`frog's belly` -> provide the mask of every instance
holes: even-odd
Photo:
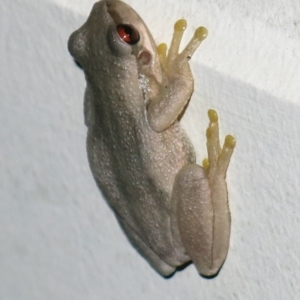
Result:
[[[143,241],[146,245],[154,251],[161,259],[165,260],[174,255],[170,230],[170,203],[172,188],[175,176],[184,165],[195,162],[194,151],[188,139],[177,124],[165,132],[158,134],[152,131],[144,132],[137,132],[121,137],[116,137],[113,144],[107,138],[90,128],[87,143],[89,161],[95,180],[113,209]]]

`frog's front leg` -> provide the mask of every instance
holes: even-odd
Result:
[[[230,232],[230,213],[228,204],[227,187],[225,178],[230,159],[235,146],[235,139],[231,136],[226,136],[223,148],[220,147],[219,136],[218,116],[215,111],[211,110],[208,112],[210,120],[209,126],[207,130],[207,142],[208,160],[204,162],[203,168],[195,164],[186,166],[181,169],[176,177],[173,188],[172,195],[172,214],[171,225],[175,246],[179,248],[181,243],[185,251],[196,266],[200,274],[207,276],[211,276],[217,273],[225,260],[228,251]]]
[[[148,107],[148,120],[151,128],[158,132],[162,131],[169,127],[178,117],[190,98],[193,91],[194,85],[193,77],[188,62],[194,52],[205,38],[207,35],[207,30],[203,27],[199,27],[195,32],[194,36],[183,51],[179,54],[179,48],[183,33],[187,26],[186,22],[184,19],[177,21],[174,27],[174,32],[170,48],[167,56],[167,48],[166,44],[159,45],[157,49],[160,61],[161,67],[165,76],[164,80],[160,87],[159,91],[153,99],[150,99]]]

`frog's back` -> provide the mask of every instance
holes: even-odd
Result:
[[[127,106],[128,102],[122,102],[122,99],[118,99],[118,106],[114,97],[106,99],[105,103],[109,103],[109,108],[105,105],[98,108],[94,106],[93,109],[97,116],[95,123],[88,125],[87,150],[88,151],[89,163],[95,179],[106,199],[117,215],[122,218],[140,237],[147,244],[153,248],[158,247],[157,245],[171,245],[169,222],[170,221],[170,198],[174,179],[179,170],[185,165],[196,162],[193,148],[188,138],[177,122],[164,132],[158,133],[151,129],[147,121],[145,106],[141,105],[139,108],[138,105]],[[168,252],[170,249],[158,249],[157,252]],[[89,93],[86,93],[86,102],[89,99]],[[127,103],[126,106],[120,106],[120,103]],[[86,110],[86,117],[89,115],[88,110]],[[161,256],[164,256],[164,253],[160,253]]]

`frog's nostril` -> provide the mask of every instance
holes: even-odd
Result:
[[[151,60],[152,60],[152,56],[151,55],[148,51],[143,51],[139,53],[138,58],[141,64],[146,65],[150,64]]]

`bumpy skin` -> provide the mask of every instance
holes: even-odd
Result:
[[[189,236],[193,237],[195,229],[199,227],[213,235],[213,204],[211,198],[211,186],[205,170],[195,164],[195,153],[190,141],[181,128],[177,119],[192,94],[193,88],[193,80],[187,58],[177,55],[162,68],[153,38],[143,21],[132,8],[119,0],[103,1],[96,2],[86,23],[71,35],[69,42],[69,51],[82,67],[85,73],[87,83],[84,106],[85,122],[88,128],[87,145],[88,158],[95,181],[103,193],[130,241],[159,273],[166,276],[172,273],[176,268],[192,258],[196,263],[198,270],[206,276],[217,272],[226,257],[228,245],[230,221],[227,203],[227,192],[225,183],[225,203],[227,214],[225,255],[217,267],[213,267],[212,256],[213,238],[208,236],[208,246],[202,252],[187,246],[183,243],[190,243]],[[179,228],[186,217],[186,206],[180,202],[184,194],[190,194],[193,204],[198,208],[194,211],[203,211],[200,202],[208,203],[208,216],[195,221]],[[132,44],[125,43],[116,30],[118,24],[128,24],[139,32],[139,42]],[[193,173],[186,186],[181,186],[190,173],[188,165],[196,169],[194,177]],[[204,180],[204,185],[193,186],[196,180]],[[194,237],[201,245],[201,237]],[[186,226],[194,228],[191,232]],[[177,192],[172,197],[172,190]],[[204,255],[204,264],[201,258]]]

